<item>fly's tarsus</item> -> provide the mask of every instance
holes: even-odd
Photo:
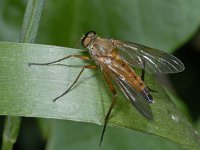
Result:
[[[109,117],[114,106],[116,104],[117,94],[113,94],[112,102],[110,106],[108,111],[104,120],[104,124],[101,135],[99,145],[100,148],[101,146],[105,132],[109,118]]]
[[[46,63],[28,63],[28,66],[35,65],[49,65],[54,64],[58,62],[60,62],[66,59],[74,57],[74,58],[78,58],[84,60],[90,60],[92,59],[88,56],[76,55],[70,55],[66,56],[62,58],[55,61],[50,62]]]
[[[147,85],[148,90],[153,93],[158,93],[158,91],[152,89],[148,86]]]
[[[83,67],[74,81],[68,89],[63,93],[59,96],[54,99],[53,102],[54,102],[58,99],[62,97],[67,94],[70,90],[75,84],[78,80],[83,72],[85,68],[86,67]]]
[[[85,69],[95,69],[98,67],[95,65],[85,65],[87,66],[83,66],[81,70],[74,81],[69,87],[66,91],[59,96],[57,97],[53,100],[54,102],[58,99],[62,97],[68,93],[71,89],[77,82],[84,70]]]

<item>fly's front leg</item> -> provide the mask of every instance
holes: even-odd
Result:
[[[84,70],[84,69],[88,68],[86,69],[95,69],[98,67],[95,65],[86,65],[85,67],[84,65],[76,78],[69,88],[63,93],[59,96],[57,97],[53,100],[54,102],[61,97],[68,93],[70,90],[76,83],[80,77]]]
[[[29,66],[34,65],[50,65],[55,63],[60,62],[66,59],[74,57],[74,58],[78,58],[84,60],[90,60],[92,59],[88,56],[76,55],[69,55],[67,56],[66,56],[62,58],[55,61],[50,62],[46,63],[28,63]]]
[[[114,106],[116,102],[117,97],[117,93],[111,81],[110,80],[109,76],[107,72],[103,71],[103,73],[105,80],[108,85],[110,90],[112,93],[112,101],[108,111],[104,119],[104,124],[101,135],[99,145],[100,147],[103,140],[104,135],[106,128],[109,118],[109,117]]]

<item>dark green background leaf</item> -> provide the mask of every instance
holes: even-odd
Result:
[[[95,149],[99,149],[97,147],[99,141],[96,139],[99,139],[101,128],[102,130],[101,126],[93,125],[86,123],[79,123],[67,121],[59,121],[59,122],[56,120],[48,122],[52,124],[52,133],[50,137],[50,139],[47,145],[47,149],[52,150],[56,149],[58,147],[62,150],[66,150],[66,147],[71,150],[76,150],[80,148],[91,150]],[[101,149],[106,150],[114,150],[129,149],[146,150],[151,149],[158,150],[162,149],[163,150],[181,150],[181,148],[177,144],[169,142],[169,141],[162,138],[154,137],[150,135],[144,134],[140,132],[133,131],[120,128],[109,128],[109,126],[104,140]]]
[[[43,43],[47,43],[57,45],[64,45],[74,47],[82,34],[91,30],[95,30],[100,35],[105,37],[137,42],[146,45],[171,52],[182,44],[194,34],[200,23],[200,17],[199,12],[200,0],[159,0],[153,0],[149,1],[145,0],[104,0],[99,0],[77,1],[69,0],[65,2],[59,0],[55,2],[53,1],[48,1],[46,5],[39,34],[38,42]]]

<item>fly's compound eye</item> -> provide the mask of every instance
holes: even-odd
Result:
[[[88,46],[91,42],[96,36],[96,32],[92,31],[90,31],[85,34],[85,35],[82,39],[81,43],[83,47],[87,48]]]

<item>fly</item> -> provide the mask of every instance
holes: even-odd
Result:
[[[175,73],[180,72],[184,70],[184,66],[182,62],[176,57],[165,52],[148,47],[135,43],[122,41],[118,40],[101,38],[93,31],[89,31],[83,36],[81,43],[84,48],[88,49],[90,56],[74,55],[69,55],[65,57],[58,60],[52,62],[39,64],[40,63],[29,63],[29,65],[48,65],[57,63],[69,58],[75,57],[84,60],[93,60],[96,65],[89,65],[83,66],[80,72],[70,87],[63,93],[52,101],[55,101],[66,94],[76,83],[85,69],[95,69],[99,67],[102,72],[106,82],[112,94],[112,101],[110,106],[104,119],[104,124],[101,135],[99,145],[101,145],[106,128],[111,112],[113,108],[116,103],[117,95],[117,91],[113,85],[113,81],[116,82],[119,87],[124,94],[127,98],[138,111],[146,118],[153,121],[153,115],[151,110],[150,105],[153,101],[153,96],[152,98],[151,92],[155,92],[145,85],[144,80],[145,71],[152,73],[160,74]],[[137,75],[132,67],[134,67],[142,69],[141,77]]]

